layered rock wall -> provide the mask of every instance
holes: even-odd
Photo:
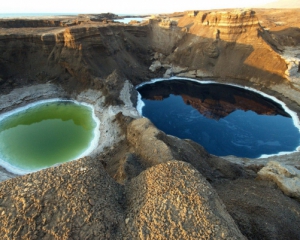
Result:
[[[105,78],[117,69],[122,72],[125,76],[136,78],[146,75],[144,72],[146,70],[145,63],[147,59],[145,56],[150,47],[146,44],[141,44],[141,42],[147,42],[147,27],[129,27],[125,29],[121,25],[109,26],[96,23],[89,26],[82,26],[47,28],[36,30],[32,28],[25,28],[1,29],[0,46],[0,72],[1,84],[12,85],[23,85],[29,82],[41,82],[50,81],[62,84],[66,84],[71,83],[77,85],[88,86],[92,77],[101,77]]]
[[[237,10],[229,12],[201,12],[195,17],[195,21],[202,26],[207,30],[207,26],[215,31],[215,35],[210,36],[213,38],[221,39],[225,41],[236,41],[242,34],[246,33],[251,34],[260,28],[258,19],[255,14],[255,11],[251,10],[247,11],[240,11]],[[249,37],[246,39],[250,41]]]
[[[97,22],[86,20],[78,22],[71,26],[60,25],[51,27],[41,28],[24,27],[20,28],[2,28],[0,32],[0,68],[0,79],[15,78],[15,84],[22,75],[22,81],[43,81],[51,79],[61,83],[69,79],[77,79],[83,84],[88,85],[90,76],[105,77],[117,69],[136,84],[146,78],[174,75],[199,78],[210,77],[241,79],[246,79],[258,85],[264,86],[286,81],[286,63],[277,52],[282,50],[281,45],[274,40],[267,31],[262,28],[254,11],[217,12],[198,12],[192,15],[187,14],[180,19],[166,18],[150,19],[147,23],[127,26],[120,24]],[[149,72],[152,60],[156,61]]]
[[[283,82],[287,79],[285,73],[287,67],[285,62],[277,52],[282,50],[282,46],[272,39],[269,33],[260,26],[259,21],[254,11],[251,10],[247,11],[219,12],[206,12],[200,11],[194,16],[187,14],[182,18],[178,20],[177,26],[169,29],[169,33],[177,36],[176,47],[171,40],[169,46],[163,49],[159,48],[155,48],[156,51],[163,53],[164,57],[159,59],[166,73],[165,78],[174,75],[185,77],[203,78],[208,77],[232,78],[237,79],[246,79],[258,85],[268,85]],[[175,68],[185,69],[176,73]]]

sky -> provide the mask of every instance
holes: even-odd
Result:
[[[178,11],[193,10],[200,10],[228,8],[238,8],[253,7],[276,1],[277,0],[204,0],[183,0],[179,1],[171,0],[152,0],[148,1],[126,0],[62,0],[43,0],[45,1],[35,0],[28,1],[20,0],[5,0],[1,2],[0,13],[104,13],[109,12],[119,14],[140,14],[163,13],[170,13]]]

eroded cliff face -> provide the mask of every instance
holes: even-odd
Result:
[[[65,24],[66,20],[56,21],[52,20],[51,24],[45,24],[46,20],[41,21],[42,28],[38,28],[37,22],[26,22],[23,27],[18,23],[15,28],[1,28],[0,51],[1,55],[0,64],[1,69],[0,74],[2,84],[13,80],[14,84],[21,84],[25,82],[49,81],[49,80],[64,84],[69,81],[75,84],[88,85],[92,77],[106,77],[117,69],[127,78],[136,83],[154,77],[174,75],[192,77],[205,77],[228,78],[248,80],[262,86],[274,84],[286,81],[286,63],[279,54],[282,49],[281,45],[271,37],[270,33],[262,28],[254,11],[219,12],[197,12],[193,15],[186,13],[182,18],[161,18],[151,19],[146,23],[126,26],[122,24],[109,22],[98,22],[80,18],[70,20],[71,24]],[[160,63],[150,71],[151,60],[155,60]]]
[[[17,86],[21,86],[31,83],[53,82],[54,83],[65,85],[67,89],[86,88],[91,85],[91,80],[96,77],[101,78],[105,78],[116,70],[120,72],[122,76],[129,78],[133,80],[146,76],[146,71],[150,61],[147,57],[149,49],[147,37],[148,27],[144,26],[134,27],[117,24],[107,24],[91,21],[83,25],[78,24],[70,27],[24,28],[1,28],[0,47],[1,56],[0,63],[0,74],[2,87],[2,91],[6,88],[11,89]]]
[[[152,22],[152,28],[156,30],[155,34],[150,35],[153,51],[152,63],[149,70],[159,75],[167,78],[171,76],[188,77],[202,79],[213,78],[221,82],[229,82],[249,86],[268,92],[272,95],[278,94],[286,101],[291,100],[299,104],[300,100],[298,92],[300,80],[299,69],[299,25],[294,11],[290,10],[258,10],[238,10],[213,12],[205,11],[198,11],[186,12],[180,16],[172,15],[168,18],[158,19]],[[158,44],[165,34],[172,39],[166,47]]]
[[[171,74],[190,77],[210,77],[233,78],[244,79],[264,85],[268,85],[285,81],[285,77],[286,63],[277,52],[282,50],[281,45],[274,41],[264,29],[260,26],[259,21],[254,11],[250,10],[248,11],[216,12],[196,12],[193,14],[187,14],[178,21],[178,35],[181,36],[183,31],[184,35],[162,61],[162,64],[168,65],[179,66],[183,69],[179,71],[170,71],[166,72],[166,76]]]

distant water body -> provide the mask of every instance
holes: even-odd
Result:
[[[134,18],[136,17],[131,17],[129,18],[117,19],[113,21],[124,23],[127,24],[132,21],[134,21],[143,22],[141,21],[148,19],[146,18],[142,18],[138,17]]]
[[[90,14],[88,13],[0,13],[0,19],[7,18],[29,18],[44,17],[48,17],[65,16],[75,16],[81,14]],[[129,16],[133,16],[136,14],[118,14],[116,15],[122,16],[126,16],[131,15]],[[102,14],[100,13],[89,13],[92,14]]]
[[[79,14],[80,13],[0,13],[0,18],[22,18],[26,17],[27,18],[42,17],[46,17],[63,16],[75,16]]]

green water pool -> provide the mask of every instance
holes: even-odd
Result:
[[[0,117],[0,153],[1,165],[10,171],[17,173],[25,173],[34,171],[45,168],[81,157],[88,154],[94,148],[98,138],[98,121],[94,115],[93,108],[90,106],[72,101],[52,100],[53,101],[42,102],[11,112]]]

